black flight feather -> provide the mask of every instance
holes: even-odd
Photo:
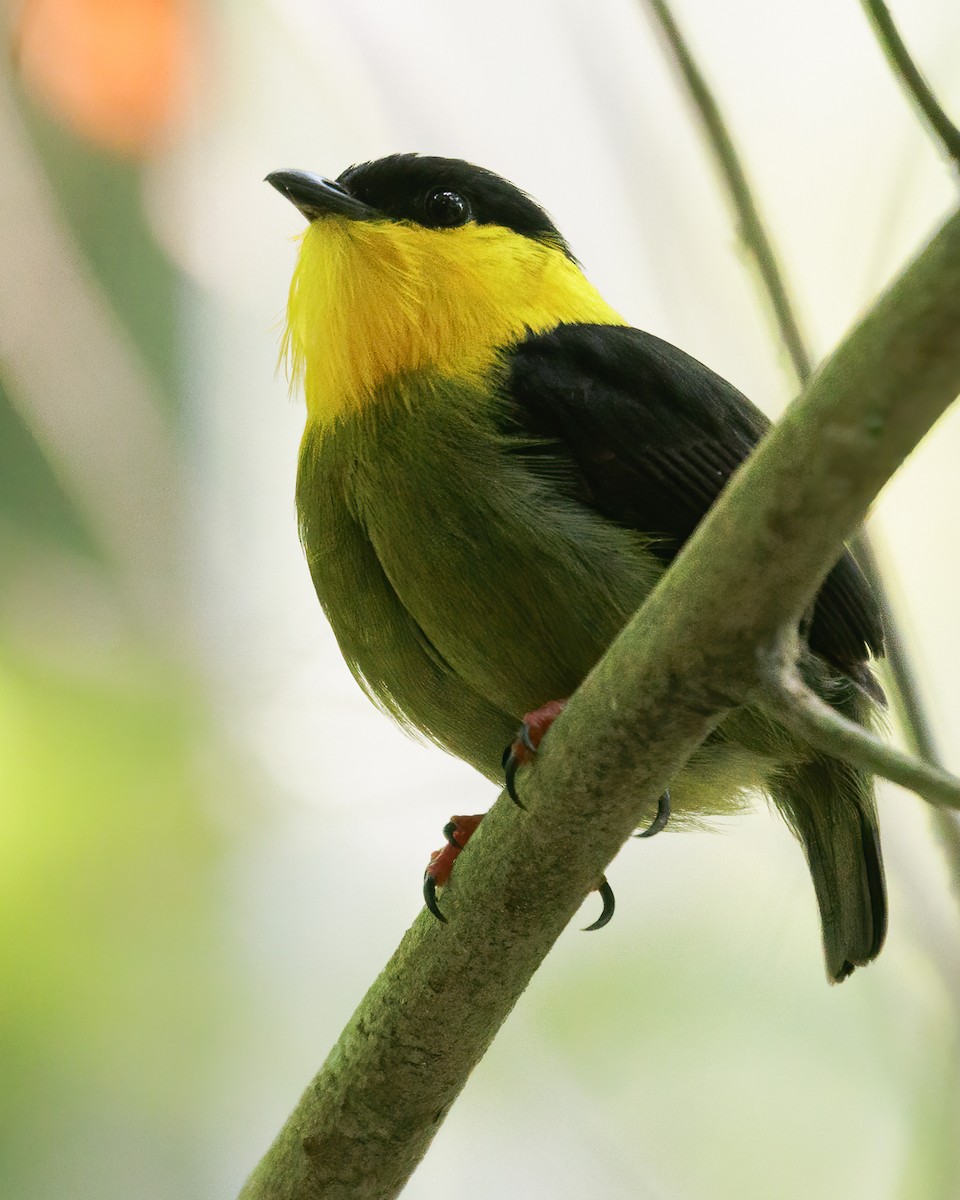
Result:
[[[516,428],[536,439],[541,448],[529,452],[568,458],[576,498],[612,520],[657,537],[651,549],[668,563],[700,522],[731,476],[771,425],[767,417],[739,391],[696,359],[657,337],[634,328],[606,325],[568,324],[545,334],[531,335],[508,352],[505,392],[514,405]],[[817,598],[807,632],[810,648],[880,700],[883,694],[865,664],[870,653],[883,653],[883,628],[878,606],[853,556],[847,550],[832,569]]]

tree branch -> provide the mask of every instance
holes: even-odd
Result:
[[[525,812],[500,798],[459,860],[454,884],[444,891],[445,926],[422,912],[356,1012],[320,1072],[242,1192],[243,1200],[360,1200],[395,1196],[421,1158],[458,1093],[551,946],[606,866],[673,775],[730,708],[749,699],[764,680],[764,667],[800,616],[876,493],[960,389],[960,217],[957,213],[845,342],[736,476],[638,613],[566,706],[524,782]]]
[[[780,263],[769,237],[735,144],[715,97],[665,0],[646,0],[647,6],[666,41],[703,127],[704,135],[737,218],[741,239],[757,266],[761,285],[773,311],[782,341],[788,352],[797,383],[805,387],[812,374],[812,357],[800,329]],[[913,750],[934,762],[938,758],[902,635],[869,538],[861,530],[852,539],[857,557],[872,583],[882,607],[889,645],[888,664],[895,682],[895,705]],[[887,12],[885,20],[904,59],[910,61]],[[910,62],[909,77],[919,74]]]
[[[740,237],[753,260],[799,385],[806,386],[812,374],[812,357],[803,336],[781,268],[735,144],[716,99],[665,0],[646,0],[647,7],[669,48],[697,115],[737,220]],[[898,722],[910,749],[932,765],[942,765],[922,700],[904,634],[868,534],[860,529],[851,539],[852,548],[875,593],[881,610],[886,640],[887,687]],[[960,135],[944,113],[910,57],[882,0],[862,0],[893,68],[947,151],[958,158]],[[955,891],[960,897],[960,825],[952,812],[937,811],[932,816],[951,874]]]
[[[935,767],[943,768],[943,758],[927,714],[901,622],[898,617],[888,588],[878,587],[874,584],[885,631],[885,659],[889,676],[884,680],[896,720],[910,752]],[[936,808],[930,816],[940,842],[955,897],[960,902],[960,820],[955,812]],[[882,577],[871,540],[861,533],[853,542],[856,557],[872,582]]]
[[[960,166],[960,130],[948,116],[913,60],[902,39],[884,0],[862,0],[862,4],[891,67],[928,126],[930,132],[956,166]],[[924,709],[905,638],[896,619],[888,591],[881,587],[878,594],[887,631],[886,655],[895,684],[893,700],[901,728],[911,749],[930,763],[939,764],[942,759]],[[954,813],[937,811],[932,816],[947,857],[954,893],[960,899],[960,825]],[[881,578],[869,539],[862,535],[855,541],[854,548],[861,563],[874,580]]]
[[[882,741],[862,726],[844,717],[807,687],[795,672],[761,692],[758,706],[804,741],[826,754],[896,783],[933,803],[960,809],[960,780],[945,771],[903,753]]]

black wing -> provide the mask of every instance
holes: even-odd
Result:
[[[530,452],[569,458],[575,497],[610,519],[657,536],[653,551],[670,562],[771,422],[735,388],[691,356],[662,340],[634,328],[602,325],[564,325],[547,334],[532,335],[509,352],[507,394],[517,404],[516,417],[520,429],[544,444]],[[875,694],[880,690],[863,665],[869,653],[882,654],[883,630],[878,605],[854,558],[846,551],[828,576],[818,596],[807,635],[811,649]]]

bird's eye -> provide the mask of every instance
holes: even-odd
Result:
[[[443,189],[437,189],[429,194],[425,203],[426,214],[431,224],[440,227],[455,227],[465,224],[471,217],[470,205],[464,197],[455,191]]]

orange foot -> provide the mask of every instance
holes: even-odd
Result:
[[[542,739],[568,702],[565,700],[551,701],[537,709],[525,714],[516,738],[504,751],[503,764],[505,775],[505,786],[509,796],[519,807],[524,808],[516,792],[516,775],[519,768],[531,762],[538,752]]]
[[[443,830],[447,840],[443,847],[432,854],[424,875],[423,894],[426,907],[435,918],[444,923],[446,919],[437,903],[436,890],[449,880],[455,861],[476,829],[485,814],[466,816],[453,816]],[[597,889],[603,901],[601,916],[585,930],[592,931],[602,928],[614,916],[615,898],[611,887],[604,876]]]
[[[432,854],[424,876],[423,893],[426,907],[439,920],[445,923],[446,919],[440,909],[436,899],[436,889],[443,886],[449,879],[455,860],[479,825],[485,814],[464,816],[453,816],[444,828],[443,832],[447,843]]]
[[[503,760],[506,791],[516,805],[524,807],[517,793],[516,778],[518,770],[531,762],[538,752],[543,738],[567,703],[565,699],[546,703],[537,709],[525,714],[516,738],[504,751]],[[660,832],[668,822],[671,810],[669,790],[660,797],[656,816],[648,828],[634,835],[640,838],[648,838]],[[613,915],[615,907],[615,897],[605,876],[598,888],[603,901],[603,911],[597,921],[586,928],[589,932],[607,924]]]
[[[503,764],[505,775],[505,787],[511,799],[520,807],[524,807],[516,792],[516,775],[519,768],[531,762],[538,752],[543,737],[567,704],[566,700],[552,701],[529,713],[525,714],[516,738],[504,751]],[[671,812],[671,798],[668,790],[659,798],[657,815],[648,828],[638,832],[633,836],[640,838],[648,838],[656,835],[667,825]]]

